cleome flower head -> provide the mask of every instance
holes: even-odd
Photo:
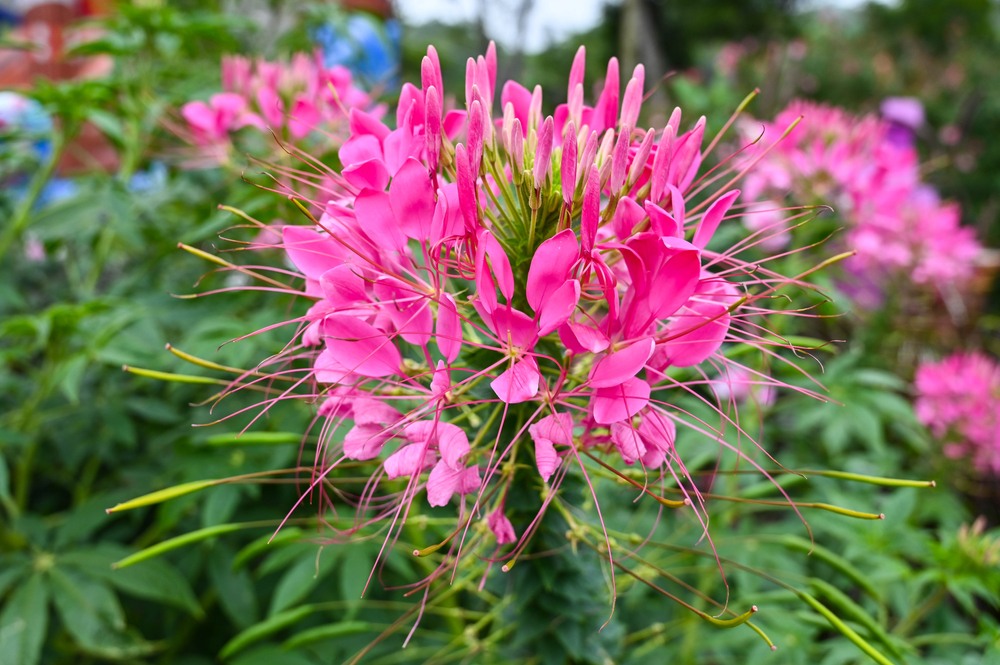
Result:
[[[937,362],[925,362],[918,367],[915,379],[917,397],[915,405],[918,418],[937,437],[945,442],[944,453],[950,457],[969,461],[974,472],[985,477],[997,477],[1000,473],[1000,367],[995,360],[980,352],[955,353]]]
[[[288,60],[249,59],[242,56],[224,56],[221,67],[222,91],[212,95],[208,101],[195,100],[184,104],[180,110],[185,125],[176,128],[176,132],[199,150],[199,159],[191,164],[217,165],[230,159],[235,135],[244,128],[251,127],[260,132],[270,132],[282,140],[298,143],[320,132],[324,143],[338,145],[345,139],[349,108],[363,108],[380,117],[385,108],[375,105],[368,93],[356,85],[349,69],[340,65],[325,67],[321,53],[310,55],[298,53]]]
[[[781,200],[787,197],[801,204],[830,203],[846,223],[845,245],[856,252],[846,263],[847,287],[856,303],[870,309],[877,307],[903,283],[912,284],[914,291],[940,295],[967,291],[982,249],[973,229],[962,226],[958,205],[941,201],[936,192],[921,180],[919,157],[913,143],[913,132],[923,120],[923,109],[914,99],[889,98],[883,107],[883,117],[854,115],[835,106],[795,100],[770,123],[764,123],[763,136],[777,135],[801,119],[788,138],[768,151],[744,181],[744,191],[751,199],[766,198]],[[761,213],[746,216],[747,225],[764,234],[777,247],[790,239],[781,219],[771,219]],[[747,136],[760,134],[760,123],[746,123]],[[777,202],[767,208],[781,208]]]
[[[394,129],[360,108],[350,111],[350,135],[338,152],[342,169],[329,175],[337,187],[312,226],[285,225],[281,245],[305,283],[300,292],[312,301],[293,344],[274,360],[287,373],[304,372],[310,398],[319,403],[319,443],[312,482],[301,500],[320,495],[328,508],[352,504],[358,517],[340,536],[383,530],[390,545],[416,505],[457,507],[455,532],[424,553],[448,547],[447,567],[476,543],[508,548],[508,562],[522,552],[569,476],[589,480],[584,459],[604,457],[621,478],[635,471],[670,485],[682,496],[673,504],[690,507],[706,525],[702,502],[675,444],[679,424],[722,441],[721,431],[677,408],[670,394],[683,394],[713,403],[709,377],[736,363],[721,354],[725,342],[753,343],[775,356],[765,328],[773,291],[792,282],[759,264],[747,265],[737,257],[745,246],[713,249],[715,232],[739,204],[740,191],[729,187],[744,174],[722,169],[701,177],[706,121],[701,118],[685,129],[679,108],[660,129],[639,127],[644,87],[643,68],[637,66],[620,93],[618,63],[610,60],[602,91],[589,104],[584,98],[584,50],[580,48],[570,74],[567,102],[544,116],[540,88],[529,90],[513,80],[496,89],[496,53],[491,45],[485,56],[468,60],[464,109],[447,109],[437,55],[432,46],[422,62],[420,87],[406,83],[401,90]],[[338,468],[365,465],[372,473],[359,492],[326,486]],[[630,484],[648,494],[642,480]]]

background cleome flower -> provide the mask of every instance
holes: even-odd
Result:
[[[347,116],[351,108],[364,109],[379,117],[385,109],[376,105],[369,95],[355,84],[350,70],[340,65],[325,66],[321,52],[310,55],[300,53],[285,61],[252,60],[242,56],[226,56],[222,62],[222,91],[211,96],[209,101],[190,101],[179,110],[186,125],[176,130],[199,150],[199,159],[192,163],[215,165],[228,162],[231,157],[235,135],[243,128],[252,127],[262,132],[271,132],[280,139],[298,144],[304,139],[318,134],[325,145],[337,147],[347,136]]]
[[[921,181],[919,159],[913,144],[913,133],[922,121],[922,107],[914,99],[886,99],[883,119],[872,115],[856,116],[836,107],[795,100],[770,123],[763,123],[763,137],[775,136],[802,120],[748,175],[743,187],[748,198],[788,199],[798,204],[831,204],[846,226],[844,244],[857,253],[844,264],[848,274],[846,286],[858,305],[875,308],[891,290],[888,285],[911,284],[918,291],[947,297],[967,290],[981,250],[973,229],[962,226],[958,205],[941,201],[933,189]],[[745,217],[750,228],[766,233],[772,243],[790,239],[781,221],[754,214]],[[760,122],[744,125],[748,137],[761,135]]]
[[[643,94],[643,67],[638,66],[620,94],[618,62],[610,60],[604,86],[591,106],[584,102],[584,50],[580,48],[569,77],[568,102],[543,116],[541,94],[510,80],[499,91],[500,116],[494,117],[497,59],[492,45],[485,56],[468,60],[464,110],[445,110],[440,67],[432,46],[423,60],[421,86],[402,86],[394,129],[357,107],[350,112],[350,136],[338,151],[342,170],[319,175],[335,183],[337,192],[310,226],[285,225],[281,245],[305,284],[298,292],[312,301],[292,344],[270,361],[273,375],[296,385],[272,400],[306,397],[319,405],[313,476],[301,499],[341,516],[346,505],[357,514],[348,529],[335,519],[339,539],[380,532],[390,547],[413,512],[446,507],[456,518],[450,536],[415,553],[447,552],[431,580],[457,565],[463,554],[477,551],[509,570],[543,526],[554,505],[561,519],[570,519],[565,496],[583,496],[603,526],[599,501],[588,471],[596,462],[658,505],[691,511],[707,532],[706,506],[677,446],[678,426],[689,428],[760,468],[750,453],[723,439],[724,429],[739,427],[721,407],[717,425],[688,416],[670,396],[683,394],[719,406],[708,377],[743,366],[722,354],[726,342],[753,344],[774,358],[785,343],[766,333],[767,320],[786,299],[771,298],[778,288],[803,282],[773,273],[764,261],[746,265],[738,255],[752,243],[713,249],[715,230],[737,210],[740,191],[730,188],[743,174],[723,168],[701,175],[705,118],[684,129],[679,108],[659,130],[638,126]],[[359,467],[369,474],[359,490],[336,480],[340,471],[356,479]]]
[[[967,460],[978,474],[988,477],[1000,476],[1000,367],[995,360],[979,352],[955,353],[940,361],[923,363],[918,367],[915,379],[917,396],[915,405],[918,418],[937,437],[946,443],[944,453],[953,458]]]

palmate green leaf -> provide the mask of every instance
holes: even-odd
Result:
[[[146,561],[143,565],[113,570],[110,564],[128,553],[118,546],[102,546],[80,549],[60,555],[58,561],[61,566],[71,567],[88,574],[114,587],[127,595],[160,603],[180,609],[200,618],[203,613],[187,580],[169,563],[159,560]]]
[[[16,588],[0,614],[0,665],[36,665],[39,661],[48,625],[48,611],[49,589],[43,573],[33,573],[25,583]]]
[[[0,598],[3,597],[7,590],[30,575],[30,568],[31,562],[29,557],[25,554],[21,552],[10,552],[12,553],[0,554]]]

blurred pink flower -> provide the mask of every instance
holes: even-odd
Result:
[[[918,368],[915,380],[917,417],[945,444],[944,452],[950,457],[968,460],[978,473],[988,476],[1000,476],[1000,367],[995,360],[979,352],[954,354],[940,361],[923,363]]]
[[[771,148],[750,147],[751,158],[762,158],[745,179],[744,192],[752,199],[764,197],[806,205],[830,203],[847,226],[846,246],[857,253],[845,264],[844,290],[857,296],[855,303],[867,308],[879,304],[878,290],[888,289],[901,278],[926,291],[942,293],[966,288],[973,276],[975,261],[982,249],[972,228],[962,227],[958,205],[941,202],[935,192],[921,181],[918,157],[911,140],[892,140],[893,123],[873,116],[855,116],[839,108],[799,100],[780,113],[773,123],[764,123],[764,137],[777,136],[800,120],[787,138]],[[915,99],[887,99],[882,112],[895,123],[915,129],[923,120],[923,110]],[[775,225],[758,215],[747,214],[743,222],[753,229]],[[745,137],[756,138],[760,133],[760,123],[745,123]]]

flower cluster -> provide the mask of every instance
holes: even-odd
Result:
[[[958,205],[941,201],[933,189],[921,181],[919,159],[912,142],[912,132],[922,119],[921,109],[910,100],[892,99],[886,106],[884,119],[872,115],[857,117],[839,108],[803,101],[792,102],[772,123],[764,123],[764,136],[782,132],[801,119],[788,138],[767,153],[745,180],[744,191],[751,199],[771,199],[776,202],[760,209],[778,209],[786,198],[799,204],[830,203],[847,225],[845,245],[857,252],[846,267],[859,286],[874,291],[872,299],[858,298],[859,304],[875,306],[888,285],[901,278],[931,292],[962,290],[970,280],[981,248],[972,229],[961,226]],[[787,241],[789,233],[780,221],[762,213],[747,215],[747,225],[767,236],[775,246]],[[747,134],[760,134],[760,124],[748,123]],[[864,289],[855,288],[855,296],[864,295]]]
[[[987,476],[1000,476],[1000,367],[995,360],[979,352],[954,354],[938,362],[926,362],[918,367],[915,382],[917,397],[915,406],[918,418],[938,437],[946,442],[945,453],[951,457],[969,460],[977,472]]]
[[[497,64],[493,48],[467,65],[465,110],[444,110],[440,64],[432,47],[423,60],[421,86],[403,85],[394,129],[357,107],[350,112],[350,136],[338,151],[342,170],[325,176],[336,183],[336,192],[312,227],[285,225],[281,245],[305,282],[303,294],[312,300],[295,344],[275,361],[291,363],[285,374],[299,372],[304,359],[322,424],[310,495],[326,492],[325,479],[338,467],[370,462],[374,472],[361,493],[333,492],[358,507],[358,521],[348,534],[367,526],[404,523],[417,496],[437,507],[459,504],[458,535],[477,523],[476,536],[522,551],[568,474],[586,477],[585,457],[611,455],[613,468],[630,467],[670,485],[704,521],[703,506],[675,445],[678,425],[690,427],[728,446],[714,425],[690,419],[669,395],[670,390],[713,403],[709,376],[736,364],[720,352],[725,342],[781,346],[765,339],[768,308],[760,304],[789,281],[760,264],[746,265],[737,255],[745,247],[710,249],[717,227],[736,213],[740,173],[720,170],[701,178],[705,118],[684,131],[679,108],[659,131],[639,127],[645,71],[638,65],[621,93],[617,60],[610,60],[603,88],[592,106],[584,102],[584,50],[578,52],[569,78],[568,102],[543,115],[541,91],[510,81],[499,92],[500,117],[493,117]],[[537,495],[537,515],[511,519],[507,499],[526,490]],[[453,554],[469,543],[463,535],[450,543]]]
[[[324,144],[338,146],[347,135],[348,109],[361,108],[380,116],[385,111],[376,106],[368,94],[354,84],[350,70],[342,66],[325,67],[321,53],[310,55],[299,53],[287,61],[250,60],[241,56],[224,57],[222,64],[222,92],[215,94],[207,101],[190,101],[180,109],[186,125],[181,132],[199,149],[201,161],[212,165],[227,162],[233,149],[234,135],[246,126],[272,133],[282,140],[296,142],[321,131]]]

